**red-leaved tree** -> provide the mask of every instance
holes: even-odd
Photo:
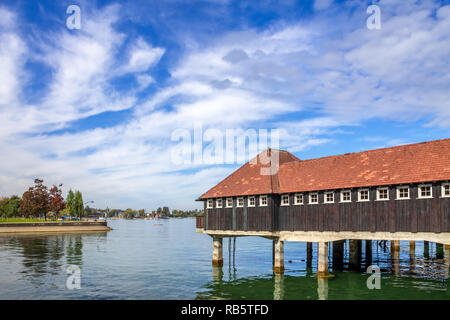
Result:
[[[46,216],[46,214],[49,210],[49,202],[50,196],[47,187],[43,183],[43,179],[35,179],[34,181],[35,185],[31,187],[24,193],[20,202],[20,207],[22,215],[41,216]]]
[[[65,209],[65,203],[64,199],[62,195],[62,189],[61,191],[62,184],[58,186],[52,185],[54,186],[50,189],[49,200],[49,205],[50,211],[57,213],[58,213],[64,209]]]

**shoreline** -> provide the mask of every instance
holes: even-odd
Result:
[[[108,231],[112,230],[109,226],[108,228],[106,221],[97,221],[93,222],[85,221],[79,221],[71,222],[50,222],[10,223],[0,223],[0,234],[23,233],[29,233],[52,232],[68,232],[91,231]]]

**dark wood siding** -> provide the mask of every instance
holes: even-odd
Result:
[[[410,200],[396,200],[397,186],[389,186],[389,200],[381,201],[376,200],[376,187],[369,188],[370,202],[358,202],[358,189],[351,189],[351,203],[340,203],[340,190],[334,191],[334,203],[324,204],[324,191],[318,192],[319,198],[319,204],[309,204],[309,193],[303,193],[304,205],[294,205],[294,194],[289,194],[290,206],[280,206],[280,195],[269,195],[267,206],[259,207],[259,196],[255,197],[256,207],[247,207],[247,197],[243,197],[245,204],[244,208],[235,207],[235,230],[248,231],[353,231],[380,232],[450,232],[450,198],[441,198],[441,183],[432,183],[432,199],[418,199],[419,191],[418,184],[410,185]],[[206,209],[205,228],[213,230],[233,230],[233,208]],[[234,206],[236,205],[236,196],[233,200]]]

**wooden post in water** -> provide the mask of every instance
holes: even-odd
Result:
[[[428,241],[424,241],[424,258],[429,259],[429,243]]]
[[[409,249],[410,256],[416,257],[415,256],[415,241],[410,241],[409,244],[409,248],[410,250]]]
[[[319,242],[318,245],[318,271],[317,276],[319,277],[328,276],[328,242]]]
[[[308,242],[306,243],[307,247],[307,253],[306,262],[307,268],[311,268],[312,266],[312,255],[313,253],[312,242]]]
[[[400,241],[398,240],[392,240],[390,241],[391,247],[391,271],[392,271],[394,275],[399,275],[400,271],[399,261],[400,259]]]
[[[449,245],[445,245],[444,248],[444,254],[445,264],[447,275],[450,268],[450,247]]]
[[[372,240],[365,240],[365,256],[366,270],[371,264],[372,266]]]
[[[437,243],[436,244],[436,258],[439,259],[443,259],[444,257],[444,251],[443,244]]]
[[[409,247],[410,265],[410,272],[415,272],[415,241],[410,241],[409,243]]]
[[[284,271],[284,242],[278,238],[274,240],[273,241],[273,269],[274,273],[283,273]]]
[[[213,257],[212,262],[213,266],[222,266],[223,264],[223,254],[222,241],[222,237],[215,237],[214,235],[213,240]]]
[[[332,249],[332,258],[333,270],[342,270],[343,266],[343,261],[344,241],[346,240],[341,240],[337,241],[333,241],[332,244],[333,248]]]
[[[361,240],[354,240],[350,239],[349,242],[349,269],[352,270],[360,270],[360,258],[361,254],[360,252],[361,244]]]

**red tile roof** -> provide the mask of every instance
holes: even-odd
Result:
[[[444,139],[427,142],[340,155],[307,160],[300,160],[286,151],[280,151],[280,165],[277,174],[269,175],[260,175],[260,169],[265,165],[247,163],[217,185],[200,197],[200,199],[231,196],[276,193],[285,193],[320,190],[337,189],[372,186],[437,181],[450,180],[450,139]]]
[[[270,163],[260,156],[266,155],[267,149],[237,170],[214,187],[201,196],[200,199],[241,195],[254,195],[261,194],[278,193],[279,191],[278,175],[261,174],[261,170],[268,169],[270,168]],[[270,150],[269,152],[279,152],[279,164],[281,164],[299,160],[298,158],[288,152],[279,150]]]

